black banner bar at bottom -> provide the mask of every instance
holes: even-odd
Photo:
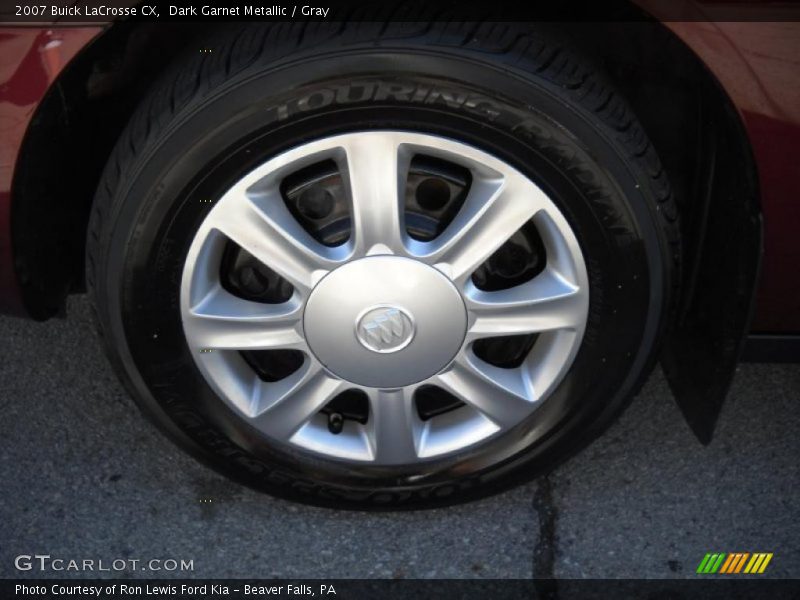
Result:
[[[525,580],[457,579],[406,580],[313,579],[295,580],[221,579],[210,580],[145,579],[0,579],[0,599],[101,600],[175,599],[180,600],[262,600],[274,598],[298,600],[392,600],[397,599],[490,600],[565,600],[604,599],[681,600],[698,598],[716,600],[800,600],[800,580],[796,579],[721,578],[717,579],[659,579],[552,580]]]

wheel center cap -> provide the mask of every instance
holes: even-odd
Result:
[[[455,356],[464,340],[467,318],[463,300],[452,282],[436,269],[415,260],[392,256],[373,256],[350,262],[330,273],[317,284],[307,302],[304,315],[305,337],[313,353],[330,371],[351,382],[372,387],[390,388],[403,386],[420,381],[442,370]]]
[[[379,306],[367,309],[356,321],[356,336],[359,342],[367,349],[380,353],[391,353],[399,351],[411,342],[415,333],[415,324],[412,316],[400,307],[388,306]]]

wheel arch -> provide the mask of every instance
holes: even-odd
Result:
[[[207,27],[121,22],[106,27],[69,62],[41,99],[25,133],[18,155],[12,182],[11,235],[14,269],[27,315],[37,320],[44,320],[63,313],[67,296],[84,290],[84,259],[88,219],[94,194],[107,159],[136,105],[146,93],[152,80],[178,55],[191,49],[194,41],[208,31]]]
[[[722,84],[695,52],[666,26],[655,22],[612,24],[599,33],[591,24],[571,25],[576,42],[593,55],[600,56],[614,83],[627,99],[657,149],[663,165],[669,176],[680,214],[683,262],[678,305],[662,349],[661,363],[675,398],[693,432],[704,444],[709,442],[744,346],[754,311],[762,253],[762,218],[757,163],[740,111]],[[744,78],[756,77],[744,64],[739,71]]]

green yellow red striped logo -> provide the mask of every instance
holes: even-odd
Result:
[[[759,553],[738,552],[734,553],[707,553],[697,567],[696,573],[701,574],[760,574],[764,573],[773,556],[773,553]]]

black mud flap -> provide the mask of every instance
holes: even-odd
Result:
[[[693,432],[704,445],[710,443],[723,404],[731,384],[749,329],[754,307],[762,253],[762,222],[758,199],[756,177],[749,148],[743,148],[740,141],[730,139],[709,120],[705,123],[708,133],[697,152],[705,166],[703,181],[697,181],[695,202],[703,202],[702,210],[693,210],[693,222],[683,223],[685,266],[680,306],[671,332],[665,341],[661,363],[678,405]]]

